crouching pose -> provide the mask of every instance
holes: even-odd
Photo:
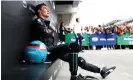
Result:
[[[72,58],[67,54],[76,53],[80,52],[81,49],[79,49],[80,47],[78,44],[74,43],[73,43],[69,45],[64,44],[62,45],[54,46],[54,39],[53,34],[54,30],[50,27],[50,21],[46,20],[49,16],[49,11],[47,7],[44,3],[40,3],[42,4],[38,4],[35,8],[35,11],[38,18],[33,21],[32,30],[32,40],[39,40],[46,44],[47,48],[48,46],[48,51],[50,52],[50,56],[49,54],[48,58],[53,60],[60,59],[64,60],[65,61],[70,63],[72,62],[70,58]],[[107,77],[111,72],[113,70],[117,67],[114,67],[116,66],[109,68],[104,67],[101,69],[98,67],[92,64],[88,63],[81,57],[77,57],[77,66],[81,67],[82,69],[96,73],[99,73],[102,77],[103,78]],[[71,80],[73,80],[73,77],[77,77],[77,69],[74,70],[76,71],[72,71],[72,70],[70,67],[70,71],[72,76],[71,75]],[[71,65],[69,66],[71,67]]]

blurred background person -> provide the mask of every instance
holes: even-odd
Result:
[[[105,31],[103,26],[102,25],[101,30],[102,34],[105,34]]]
[[[64,22],[61,22],[59,30],[60,30],[59,36],[61,44],[64,42],[65,36],[65,31]]]
[[[79,42],[80,47],[81,52],[82,50],[82,41],[83,37],[82,32],[83,28],[82,30],[82,25],[80,23],[80,18],[76,18],[76,23],[74,25],[73,29],[76,39],[76,43],[78,44]]]
[[[93,32],[93,28],[94,27],[91,26],[87,27],[86,32],[87,34],[91,35]]]
[[[66,34],[71,33],[72,33],[72,29],[70,28],[66,28]]]
[[[98,25],[98,34],[102,34],[102,26],[100,25]]]
[[[130,26],[130,35],[133,36],[133,26]]]
[[[116,32],[118,36],[121,36],[122,35],[122,31],[120,27],[116,25]]]

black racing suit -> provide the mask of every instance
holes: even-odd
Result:
[[[32,26],[32,40],[39,40],[43,42],[47,45],[48,49],[48,50],[50,53],[50,55],[48,55],[48,59],[57,60],[55,59],[60,59],[64,61],[69,62],[68,52],[69,53],[73,53],[69,47],[69,46],[65,44],[56,46],[53,45],[54,40],[52,39],[54,39],[53,32],[52,28],[50,28],[49,23],[50,25],[50,21],[44,20],[40,18],[38,18],[34,20]],[[100,68],[97,67],[97,66],[87,63],[82,57],[78,57],[78,66],[79,66],[83,69],[93,72],[98,73],[100,73]],[[77,52],[79,52],[78,49]]]

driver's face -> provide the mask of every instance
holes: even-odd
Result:
[[[43,16],[47,18],[48,16],[49,18],[49,12],[48,8],[44,5],[40,8],[42,9],[39,9],[39,13]]]

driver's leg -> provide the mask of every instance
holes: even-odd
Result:
[[[100,73],[100,68],[92,64],[86,62],[82,57],[78,57],[78,64],[82,69],[96,73]]]
[[[55,60],[59,58],[67,62],[69,62],[69,58],[68,54],[73,52],[69,49],[68,45],[58,45],[60,46],[54,47],[54,48],[49,50],[50,54],[49,56],[48,54],[48,59],[53,60]],[[97,67],[97,66],[87,63],[82,57],[78,57],[78,66],[79,66],[83,69],[93,72],[98,73],[100,72],[100,68]],[[64,55],[65,55],[65,56],[64,57]]]
[[[100,68],[92,64],[86,62],[82,57],[78,57],[78,66],[85,70],[90,71],[96,73],[100,73]],[[70,56],[66,55],[62,58],[60,58],[64,61],[69,62],[69,57]]]
[[[96,73],[100,73],[103,78],[104,78],[112,72],[108,70],[114,70],[115,68],[115,66],[107,69],[108,68],[100,69],[100,68],[96,66],[86,62],[82,57],[78,57],[78,66],[85,70],[90,71]],[[67,62],[71,61],[69,59],[69,58],[68,54],[71,53],[73,53],[72,50],[69,49],[68,45],[59,45],[61,46],[57,46],[57,47],[50,50],[48,50],[52,53],[49,55],[50,59],[55,60],[59,58]]]
[[[86,62],[82,57],[78,57],[78,66],[85,70],[90,71],[95,73],[99,73],[102,77],[103,78],[107,77],[116,67],[115,66],[108,68],[104,67],[101,69],[98,67],[92,64]],[[67,62],[69,62],[69,57],[70,56],[66,55],[62,58],[61,59]],[[71,75],[73,75],[73,73],[70,69]],[[69,64],[69,66],[70,66],[70,65]],[[74,73],[75,75],[75,72]],[[76,73],[77,73],[77,72],[76,71]]]
[[[61,58],[65,55],[71,53],[76,53],[80,52],[79,45],[75,43],[71,43],[70,45],[65,44],[57,45],[59,46],[55,46],[52,48],[47,50],[50,52],[50,55],[48,55],[48,59],[57,60],[55,59]]]
[[[68,46],[69,45],[61,44],[63,45],[59,45],[52,48],[48,50],[50,53],[47,57],[47,59],[54,60],[61,58],[66,54],[71,52],[71,51]]]

